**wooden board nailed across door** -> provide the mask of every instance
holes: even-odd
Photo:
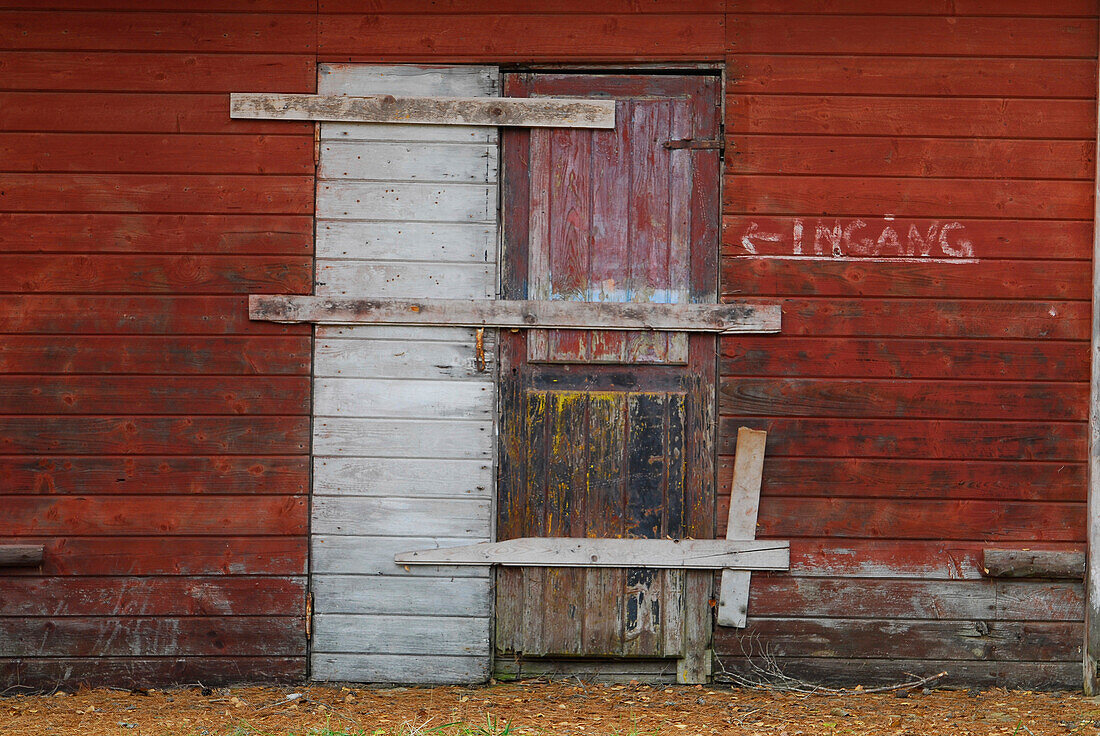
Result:
[[[715,303],[719,233],[719,151],[667,142],[718,138],[719,86],[716,77],[697,75],[602,75],[556,73],[508,75],[506,96],[584,96],[616,99],[615,130],[520,130],[504,132],[504,299]],[[501,434],[497,537],[501,540],[529,536],[712,538],[715,512],[714,445],[715,339],[713,335],[651,332],[534,330],[501,333]],[[629,658],[668,663],[687,681],[701,679],[711,630],[711,573],[703,571],[632,569],[501,568],[497,574],[496,647],[499,671],[540,660]]]

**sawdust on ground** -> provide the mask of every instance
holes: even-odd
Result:
[[[429,733],[448,723],[465,722],[466,729],[453,726],[441,733],[501,735],[508,723],[512,734],[593,736],[615,734],[713,734],[789,736],[816,734],[937,735],[966,736],[1100,734],[1100,701],[1076,694],[989,690],[940,690],[906,693],[818,695],[733,690],[710,686],[663,686],[530,682],[479,687],[391,688],[308,686],[205,688],[196,686],[144,691],[99,689],[49,695],[10,695],[0,698],[0,734],[7,736],[73,734],[92,736],[199,736],[265,734],[280,736],[330,732],[385,736]]]

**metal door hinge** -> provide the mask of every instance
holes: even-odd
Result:
[[[717,150],[724,153],[725,147],[725,142],[723,138],[701,139],[686,138],[688,139],[672,140],[666,141],[663,145],[666,149],[675,150],[681,149],[702,150]]]

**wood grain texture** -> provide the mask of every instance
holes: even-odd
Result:
[[[760,501],[766,437],[765,433],[746,428],[738,428],[737,445],[730,488],[725,536],[727,540],[744,539],[755,539]],[[716,619],[717,625],[741,627],[745,625],[749,601],[751,573],[726,569],[720,573],[721,578]]]
[[[1040,578],[1081,580],[1085,578],[1085,558],[1078,553],[1068,552],[1001,549],[985,549],[983,556],[983,573],[995,578]]]
[[[12,567],[35,567],[41,564],[44,558],[44,547],[40,545],[26,545],[0,544],[0,566],[5,568]]]

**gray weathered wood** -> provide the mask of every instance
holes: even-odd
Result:
[[[440,418],[445,419],[491,419],[494,408],[493,384],[485,381],[325,378],[314,381],[314,416],[383,417],[414,419]]]
[[[415,342],[411,340],[335,339],[319,337],[314,354],[314,375],[318,377],[436,379],[478,380],[488,382],[492,381],[493,343],[488,333],[485,340],[487,366],[485,370],[478,369],[473,335],[461,342]]]
[[[1094,197],[1094,235],[1092,265],[1091,333],[1090,348],[1090,401],[1089,408],[1087,524],[1086,603],[1083,654],[1083,681],[1085,693],[1092,696],[1100,693],[1100,602],[1100,164],[1095,164]],[[1098,125],[1095,138],[1100,147],[1100,125]],[[1100,90],[1098,90],[1097,111],[1100,115]]]
[[[321,417],[314,420],[314,456],[435,458],[450,459],[492,459],[492,422],[484,421],[435,419],[429,420],[342,418]]]
[[[489,184],[401,182],[378,182],[323,180],[318,182],[316,197],[316,218],[330,219],[488,223],[495,223],[497,186]]]
[[[318,457],[313,461],[313,492],[315,496],[393,496],[398,488],[401,496],[408,498],[474,498],[487,499],[491,497],[493,486],[492,463],[484,460],[456,460],[404,458]]]
[[[250,319],[283,323],[436,325],[517,328],[541,328],[691,331],[727,334],[779,332],[781,318],[779,305],[763,303],[705,304],[613,303],[558,301],[526,301],[443,299],[381,299],[271,295],[250,295],[249,299]]]
[[[365,147],[361,142],[329,141],[322,143],[318,177],[326,179],[445,182],[469,182],[480,183],[497,178],[497,146],[482,144],[406,142],[373,142]]]
[[[0,544],[0,567],[30,567],[42,564],[44,557],[44,545],[28,545],[22,544],[16,545]]]
[[[484,652],[489,645],[490,621],[488,617],[480,618],[445,616],[370,615],[320,614],[313,618],[312,651],[326,653],[351,652],[368,652],[374,654],[452,655],[476,655]]]
[[[492,97],[499,93],[500,73],[496,66],[448,66],[407,64],[379,65],[339,62],[318,63],[318,93],[324,95],[361,95],[384,94],[397,90],[405,96]]]
[[[344,261],[318,260],[316,266],[317,285],[324,287],[324,294],[339,295],[368,293],[377,298],[416,298],[428,293],[445,298],[469,298],[492,299],[495,295],[495,265],[488,263],[462,263],[436,264],[416,262]]]
[[[312,529],[315,534],[348,535],[471,537],[481,537],[490,523],[490,503],[485,500],[470,498],[455,499],[386,497],[319,496],[314,499]]]
[[[315,596],[315,613],[414,615],[433,616],[440,615],[478,618],[488,616],[490,595],[490,582],[488,578],[405,577],[369,575],[315,575],[312,585]]]
[[[1042,578],[1083,580],[1085,576],[1086,557],[1083,553],[1067,551],[1004,549],[986,549],[983,553],[983,574],[989,577],[1014,578]]]
[[[610,100],[555,98],[416,97],[385,94],[358,96],[261,93],[235,93],[230,96],[230,116],[235,119],[263,119],[412,124],[592,128],[615,128],[615,102]]]
[[[349,536],[316,534],[312,536],[310,552],[312,566],[331,574],[412,577],[459,578],[488,578],[492,569],[487,566],[437,566],[403,565],[394,562],[394,556],[398,553],[411,549],[454,546],[489,541],[485,538],[411,537],[379,536]]]
[[[372,654],[334,654],[314,653],[311,662],[311,677],[315,680],[327,680],[378,683],[417,684],[440,684],[451,685],[459,683],[476,684],[486,682],[489,677],[489,658],[483,654],[476,656],[404,655]]]
[[[320,220],[317,225],[316,240],[316,257],[322,261],[343,260],[373,260],[391,263],[398,260],[436,264],[447,263],[467,263],[496,264],[497,236],[495,224],[473,223],[419,222],[365,222],[345,220]]]
[[[789,542],[774,540],[746,541],[716,540],[693,540],[526,537],[504,541],[451,548],[409,551],[395,556],[395,561],[404,564],[489,564],[532,567],[640,567],[675,569],[712,569],[731,568],[765,570],[789,570]]]
[[[767,432],[741,427],[738,431],[731,489],[731,498],[728,512],[726,538],[732,540],[755,539]],[[747,571],[724,570],[721,575],[717,623],[723,626],[744,627],[746,623],[751,579],[751,573]]]

